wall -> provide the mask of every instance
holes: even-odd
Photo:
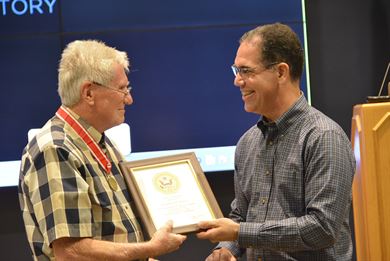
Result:
[[[311,78],[312,104],[340,124],[349,136],[353,105],[364,103],[367,95],[377,95],[379,90],[386,67],[390,59],[390,0],[345,0],[341,1],[333,0],[324,1],[318,0],[309,0],[306,5],[307,11],[310,70]]]
[[[390,0],[346,0],[342,1],[334,0],[323,1],[317,0],[309,0],[307,4],[307,12],[311,82],[312,92],[312,103],[319,109],[328,115],[341,125],[349,136],[350,130],[350,124],[353,105],[363,103],[367,95],[376,95],[379,89],[386,66],[390,59]],[[16,187],[0,189],[0,202],[2,209],[0,220],[0,251],[4,260],[28,260],[29,254],[18,204]],[[225,213],[228,211],[229,203],[232,197],[232,172],[223,172],[221,173],[208,173],[208,179]],[[190,238],[179,252],[166,257],[161,260],[184,260],[202,260],[213,245]]]

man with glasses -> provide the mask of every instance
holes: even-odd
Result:
[[[186,237],[172,233],[172,222],[168,223],[154,234],[150,241],[144,242],[143,234],[131,208],[131,198],[118,164],[124,158],[103,131],[125,122],[125,105],[131,105],[133,101],[126,72],[130,69],[127,54],[110,47],[99,41],[72,41],[63,52],[59,67],[59,85],[58,90],[62,104],[54,116],[46,123],[38,134],[27,144],[22,157],[19,186],[19,198],[28,239],[34,260],[136,260],[161,255],[178,249]]]
[[[240,90],[246,112],[260,114],[260,120],[241,137],[237,145],[235,159],[235,198],[232,203],[230,217],[209,221],[200,222],[198,227],[204,231],[198,233],[197,237],[220,243],[206,261],[235,260],[246,253],[247,260],[328,260],[352,260],[352,244],[349,220],[352,182],[355,169],[355,161],[349,140],[341,128],[332,120],[308,104],[300,88],[300,80],[303,68],[303,51],[297,35],[286,25],[277,23],[258,27],[242,35],[232,70],[235,76],[234,83]]]

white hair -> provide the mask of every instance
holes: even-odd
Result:
[[[114,64],[120,64],[128,73],[129,67],[129,61],[126,53],[115,49],[98,40],[77,40],[68,44],[66,48],[64,49],[59,66],[58,85],[58,92],[63,105],[70,107],[78,103],[80,99],[80,86],[87,81],[94,81],[106,85],[114,78]]]

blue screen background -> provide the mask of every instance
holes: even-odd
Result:
[[[93,0],[56,0],[52,14],[42,3],[43,13],[17,15],[12,12],[11,5],[13,1],[0,5],[0,70],[2,94],[0,98],[0,115],[2,124],[0,135],[3,139],[0,149],[0,161],[19,160],[23,149],[27,142],[27,131],[32,128],[39,128],[52,116],[61,103],[57,93],[57,69],[62,49],[71,41],[78,39],[99,39],[116,48],[127,52],[132,65],[129,77],[133,90],[134,104],[127,108],[126,121],[131,127],[132,152],[227,146],[235,145],[242,133],[257,121],[258,116],[244,111],[240,93],[233,83],[233,76],[230,67],[234,60],[239,38],[246,31],[264,23],[281,22],[292,26],[304,43],[304,23],[301,0],[276,0],[272,1],[256,0],[241,1],[223,0],[210,1],[148,0],[140,1],[118,0],[113,1]],[[306,93],[306,76],[303,75],[302,90]],[[24,6],[15,5],[20,9]],[[3,13],[4,5],[7,12]]]

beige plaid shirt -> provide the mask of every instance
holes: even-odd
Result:
[[[111,173],[118,184],[118,189],[114,191],[108,183],[107,175],[104,170],[95,159],[84,142],[70,126],[56,116],[49,120],[35,138],[30,141],[24,150],[22,158],[19,182],[19,199],[29,243],[32,250],[34,260],[54,260],[51,244],[54,240],[64,237],[90,237],[96,239],[117,242],[138,242],[144,240],[138,223],[132,211],[131,200],[118,164],[123,158],[110,140],[84,121],[76,113],[71,112],[73,116],[87,131],[97,143],[104,138],[108,156],[112,165]]]

